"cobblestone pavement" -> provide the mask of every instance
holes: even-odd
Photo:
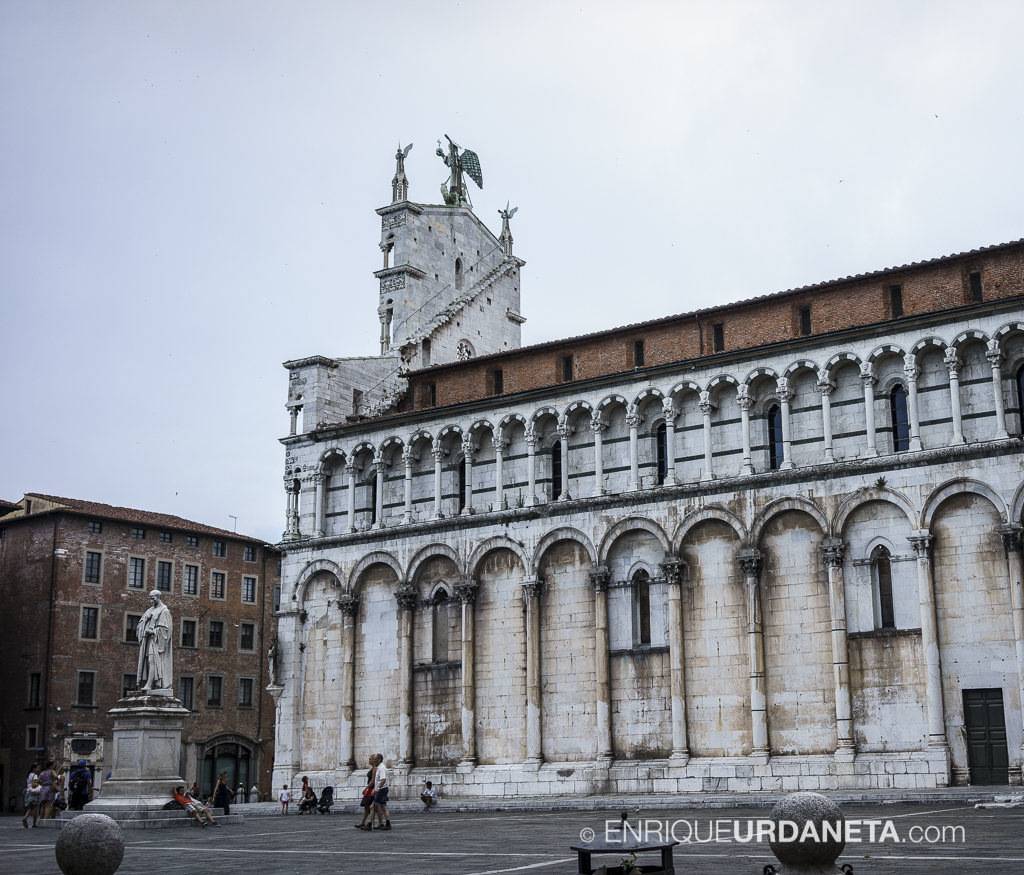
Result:
[[[346,812],[327,816],[249,817],[244,824],[216,829],[183,828],[127,831],[122,875],[194,875],[198,871],[212,871],[219,875],[270,875],[281,872],[321,875],[415,873],[419,875],[492,875],[521,872],[576,873],[575,855],[569,848],[584,830],[604,831],[607,818],[614,828],[619,823],[615,812],[580,811],[570,812],[419,811],[393,814],[393,831],[368,833],[354,829],[355,816]],[[978,810],[963,804],[914,805],[878,804],[843,807],[848,821],[862,820],[861,836],[868,840],[873,819],[877,839],[885,832],[885,841],[850,843],[839,862],[851,864],[856,874],[958,870],[962,872],[1017,873],[1024,871],[1024,809]],[[775,861],[766,842],[736,843],[733,831],[735,821],[742,837],[749,821],[767,818],[765,808],[688,808],[642,810],[629,820],[651,831],[674,827],[676,839],[692,839],[675,850],[677,874],[760,875],[765,864]],[[24,830],[18,817],[0,817],[0,874],[59,875],[53,852],[58,830]],[[716,828],[720,842],[705,841]],[[618,857],[594,860],[617,864]]]

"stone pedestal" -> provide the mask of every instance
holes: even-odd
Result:
[[[113,741],[113,768],[111,778],[103,784],[100,797],[84,806],[88,812],[110,814],[114,811],[128,809],[162,808],[171,798],[172,786],[185,784],[179,773],[182,721],[190,712],[167,690],[131,692],[108,713],[114,718]]]

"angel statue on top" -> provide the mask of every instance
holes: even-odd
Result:
[[[482,173],[478,155],[467,148],[460,153],[460,146],[445,135],[449,145],[446,155],[439,139],[436,153],[451,170],[448,182],[441,185],[441,191],[445,204],[452,206],[472,206],[463,174],[469,175],[481,190],[483,186]]]

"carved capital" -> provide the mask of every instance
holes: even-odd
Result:
[[[683,574],[687,567],[687,565],[685,561],[675,557],[667,557],[659,566],[667,583],[671,586],[677,586],[682,582]]]
[[[597,593],[604,593],[610,582],[610,571],[605,565],[595,564],[591,568],[588,574],[592,585]]]
[[[436,462],[441,462],[448,451],[444,448],[443,448],[439,442],[435,441],[431,450],[433,456]]]
[[[535,450],[537,441],[537,433],[532,423],[526,427],[524,431],[524,438],[530,450]]]
[[[562,440],[567,441],[569,436],[576,430],[570,425],[568,416],[563,414],[558,421],[557,430]]]
[[[737,401],[741,410],[748,411],[752,405],[754,399],[750,396],[748,387],[744,385],[739,387],[737,394]]]
[[[476,449],[471,437],[467,436],[463,440],[462,444],[463,454],[468,463],[472,463],[475,452]]]
[[[839,538],[825,538],[821,545],[820,550],[825,567],[842,567],[843,560],[846,547],[845,543]]]
[[[382,474],[385,470],[387,466],[382,452],[378,451],[374,456],[372,462],[372,467],[375,473]]]
[[[736,559],[746,577],[758,577],[763,564],[763,556],[756,548],[743,548],[738,553]]]
[[[524,600],[538,599],[544,587],[544,580],[539,577],[533,580],[527,580],[523,581],[522,586]]]
[[[822,376],[817,382],[816,386],[819,392],[824,396],[830,396],[832,392],[836,387],[836,384],[826,376]]]
[[[418,594],[416,588],[411,584],[407,582],[401,584],[399,588],[395,594],[398,605],[401,610],[413,610],[418,602]]]
[[[1011,523],[1007,523],[1000,526],[998,530],[1003,542],[1005,548],[1008,552],[1013,551],[1022,551],[1022,527]]]
[[[869,362],[865,362],[861,365],[860,374],[860,378],[866,388],[872,388],[877,381],[877,378],[874,373],[872,364]]]
[[[673,423],[678,415],[674,402],[672,398],[664,398],[662,401],[662,411],[664,416],[667,421]]]
[[[944,362],[951,377],[958,377],[958,373],[960,366],[960,362],[955,349],[951,347],[946,349],[944,357]]]
[[[627,414],[625,418],[628,429],[638,429],[642,421],[642,418],[637,411],[635,406],[631,405],[627,408]]]
[[[338,597],[337,602],[339,608],[345,617],[355,617],[358,612],[360,601],[359,596],[353,593],[343,593]]]
[[[930,556],[930,549],[933,539],[929,533],[925,532],[918,534],[910,535],[908,538],[919,560],[928,560]]]
[[[492,438],[492,446],[495,452],[502,452],[509,446],[509,441],[503,438],[501,428],[497,429]]]
[[[903,370],[908,383],[912,383],[917,381],[920,375],[920,369],[914,364],[906,364]],[[912,358],[909,355],[908,358]]]
[[[711,398],[710,392],[704,391],[700,393],[698,405],[703,415],[710,415],[711,411],[717,407],[717,404]]]
[[[404,465],[408,466],[411,465],[415,458],[412,447],[410,446],[405,446],[402,451],[402,458]]]
[[[344,467],[346,474],[350,477],[354,476],[356,471],[356,466],[354,460],[346,460]]]
[[[479,585],[471,576],[467,575],[460,578],[453,588],[454,598],[462,604],[472,604],[475,600]]]
[[[604,421],[599,413],[594,413],[591,419],[591,425],[592,431],[596,434],[604,431],[608,427],[608,423]]]
[[[987,345],[986,357],[993,369],[999,368],[1004,356],[997,340],[990,340]]]
[[[780,401],[788,404],[794,398],[794,392],[790,389],[787,378],[782,377],[777,382],[777,393]]]

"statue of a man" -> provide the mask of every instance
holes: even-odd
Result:
[[[278,640],[275,635],[268,653],[270,680],[271,685],[277,685],[278,663]]]
[[[173,681],[172,662],[172,619],[169,609],[163,604],[158,590],[154,590],[149,593],[151,605],[139,621],[136,632],[140,646],[137,674],[137,689],[144,690],[169,689]]]

